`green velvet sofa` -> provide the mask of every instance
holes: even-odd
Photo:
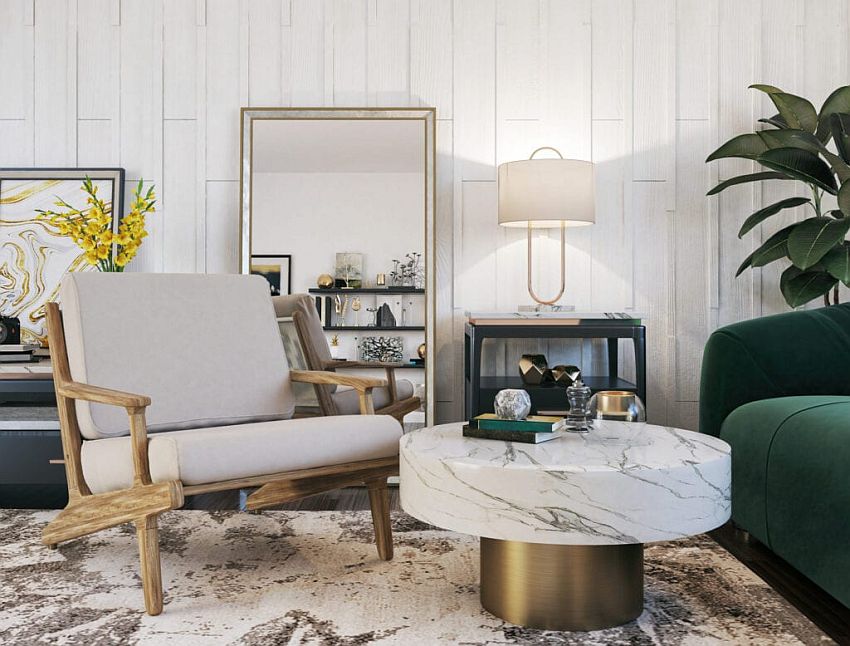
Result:
[[[850,608],[850,303],[813,310],[793,312],[733,324],[716,330],[708,340],[703,358],[700,403],[700,432],[720,437],[732,446],[732,520],[841,602]]]

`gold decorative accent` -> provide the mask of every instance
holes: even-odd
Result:
[[[635,402],[635,393],[627,391],[601,391],[597,393],[597,408],[598,412],[607,416],[627,416],[630,412],[630,406]]]
[[[643,607],[643,544],[589,546],[541,544],[499,540],[481,537],[481,603],[486,610],[511,623],[529,627],[550,630],[589,631],[616,626],[631,621],[641,614]]]
[[[334,283],[334,278],[329,274],[321,274],[317,280],[317,285],[319,288],[326,289],[333,287]]]
[[[418,355],[420,359],[425,360],[426,356],[426,349],[427,347],[425,343],[422,343],[418,346],[417,351],[417,355]]]

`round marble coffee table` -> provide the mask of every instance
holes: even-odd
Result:
[[[400,496],[403,509],[412,516],[436,526],[481,537],[481,601],[485,610],[518,625],[557,630],[593,630],[625,623],[639,616],[643,608],[643,544],[698,534],[720,526],[730,518],[730,446],[714,437],[684,430],[639,423],[601,421],[587,434],[570,434],[536,445],[464,438],[460,423],[420,429],[400,439]]]

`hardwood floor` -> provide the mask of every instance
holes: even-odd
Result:
[[[748,534],[729,523],[710,534],[718,543],[761,578],[837,642],[850,645],[850,610],[834,599],[761,544],[750,538]],[[278,506],[273,509],[308,511],[350,511],[369,510],[369,499],[367,489],[363,487],[342,489]],[[184,508],[213,510],[226,509],[238,509],[240,504],[239,491],[194,496],[188,499]],[[398,487],[390,487],[390,507],[392,511],[400,510]]]

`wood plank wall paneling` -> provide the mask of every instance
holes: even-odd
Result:
[[[441,420],[459,419],[462,413],[463,312],[467,309],[510,309],[525,301],[525,235],[496,225],[496,166],[547,144],[597,164],[597,225],[568,232],[567,302],[581,309],[635,308],[648,313],[650,419],[695,428],[698,410],[699,366],[706,337],[717,325],[787,309],[777,291],[779,265],[733,278],[741,259],[776,229],[803,215],[790,210],[739,241],[738,226],[751,211],[794,193],[790,183],[739,187],[711,200],[703,195],[715,182],[752,169],[753,163],[738,160],[707,167],[703,158],[719,143],[751,128],[756,118],[773,113],[767,99],[745,88],[753,82],[771,83],[820,101],[847,78],[850,67],[850,0],[774,0],[540,0],[0,0],[0,166],[123,165],[130,191],[141,176],[158,187],[160,208],[134,270],[231,272],[237,270],[239,106],[430,105],[438,109],[437,300],[437,409]],[[487,368],[512,372],[518,351],[541,351],[594,372],[606,363],[599,344],[526,342],[488,349]],[[557,289],[558,233],[552,232],[535,238],[537,286],[545,295]],[[634,370],[626,353],[625,371]]]

